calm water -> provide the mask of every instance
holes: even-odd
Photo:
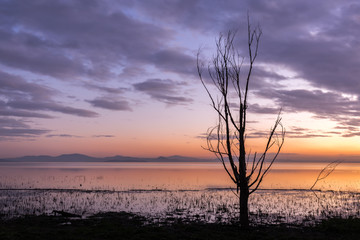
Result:
[[[61,210],[78,214],[84,217],[98,212],[117,211],[125,211],[144,215],[155,221],[161,221],[165,219],[184,218],[209,222],[221,221],[226,222],[236,219],[238,212],[237,198],[231,189],[233,185],[219,163],[0,163],[0,217],[6,218],[28,214],[51,214],[53,210]],[[255,222],[262,223],[271,222],[302,223],[307,222],[312,223],[317,220],[331,216],[360,216],[360,164],[341,163],[328,178],[319,182],[315,188],[323,191],[309,191],[319,172],[327,164],[321,163],[277,163],[266,177],[260,190],[253,194],[250,199],[250,213]]]
[[[32,188],[53,189],[115,190],[151,189],[174,190],[201,190],[209,188],[228,188],[234,186],[219,163],[0,163],[0,189],[14,188],[28,189]],[[326,164],[322,163],[276,163],[271,171],[266,177],[261,187],[264,189],[309,189],[316,179],[319,172]],[[360,163],[341,163],[336,169],[328,178],[319,182],[315,187],[323,190],[350,191],[360,192]]]

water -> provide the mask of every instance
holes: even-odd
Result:
[[[139,189],[186,190],[202,190],[210,188],[226,188],[233,187],[233,185],[220,163],[33,163],[12,163],[4,162],[0,164],[0,189],[71,189],[94,190],[115,190],[119,191]],[[265,178],[261,186],[264,189],[309,189],[316,179],[317,175],[326,164],[322,163],[276,163],[270,172]],[[317,183],[316,188],[324,190],[351,191],[360,192],[360,163],[341,163],[329,177],[324,180]]]
[[[27,214],[51,214],[53,210],[61,210],[77,214],[85,217],[99,212],[124,211],[136,213],[147,217],[152,221],[167,221],[179,218],[209,222],[228,222],[236,220],[238,213],[237,197],[230,188],[234,186],[219,163],[0,163],[0,216],[4,218],[20,216]],[[266,177],[259,191],[250,196],[250,212],[254,222],[261,223],[313,223],[320,219],[332,216],[360,216],[360,164],[352,163],[341,163],[329,177],[317,183],[315,188],[322,191],[309,191],[319,172],[327,164],[315,163],[277,163]]]

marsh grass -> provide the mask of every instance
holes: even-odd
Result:
[[[9,219],[29,215],[52,215],[54,210],[72,213],[86,218],[95,214],[109,212],[126,212],[145,217],[148,224],[155,223],[161,225],[181,221],[185,222],[218,223],[226,224],[236,222],[238,215],[237,198],[230,189],[217,189],[193,190],[159,190],[161,189],[120,191],[98,190],[61,189],[46,189],[0,190],[0,215],[2,219]],[[251,196],[250,203],[250,217],[253,224],[258,225],[280,224],[297,225],[313,225],[325,219],[336,218],[360,217],[360,193],[352,192],[326,191],[284,190],[260,190]]]

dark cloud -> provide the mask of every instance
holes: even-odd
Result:
[[[358,121],[358,124],[355,126],[348,125],[344,124],[337,126],[334,128],[336,131],[344,137],[350,137],[359,136],[360,134],[360,127],[356,127],[356,126],[360,126],[360,118]]]
[[[102,80],[116,77],[111,70],[119,64],[123,66],[130,64],[148,64],[147,59],[165,47],[164,42],[172,36],[171,31],[160,28],[154,25],[137,20],[126,15],[121,6],[115,2],[108,4],[102,1],[92,1],[92,3],[80,1],[54,1],[50,3],[42,1],[31,1],[27,2],[15,1],[9,1],[1,4],[6,9],[1,18],[5,21],[1,26],[0,62],[8,66],[55,77],[64,80],[70,80],[76,76]]]
[[[179,104],[186,104],[192,102],[192,99],[179,95],[179,90],[181,90],[181,86],[185,83],[179,83],[168,79],[164,80],[160,79],[149,79],[145,81],[140,83],[137,83],[133,85],[136,90],[143,92],[147,94],[152,98],[159,101],[166,103],[170,105]]]
[[[123,68],[121,74],[119,74],[119,77],[128,79],[132,79],[137,77],[146,76],[146,72],[147,73],[145,69],[141,67],[137,66],[130,65]]]
[[[306,131],[286,131],[286,138],[315,138],[332,137],[333,135],[334,134],[326,133],[318,133],[318,131],[317,130],[315,134],[313,130],[308,130]]]
[[[91,137],[98,138],[112,138],[116,136],[112,135],[94,135]]]
[[[84,117],[95,117],[99,115],[92,111],[71,107],[56,102],[51,98],[58,93],[58,92],[50,88],[31,82],[26,82],[23,78],[0,71],[0,82],[1,86],[0,91],[0,96],[6,101],[0,101],[0,112],[4,116],[8,116],[46,118],[52,118],[47,114],[39,113],[34,111],[48,111],[57,112]]]
[[[346,135],[357,136],[359,132],[355,133],[351,134],[352,133],[345,134],[341,132],[337,131],[331,132],[324,132],[317,130],[305,128],[300,128],[295,126],[291,126],[288,128],[290,129],[285,131],[285,137],[288,138],[316,138],[331,137],[335,135],[340,136],[348,136]],[[258,131],[254,129],[249,128],[246,134],[246,138],[268,138],[270,133],[269,131]],[[198,138],[202,139],[206,139],[208,138],[208,134],[207,133],[203,133],[195,137]],[[274,141],[276,137],[281,137],[281,130],[279,129],[275,132],[274,137]],[[213,134],[210,136],[211,140],[217,140],[217,134]],[[224,140],[226,135],[221,135],[221,136]]]
[[[1,127],[12,128],[28,128],[29,126],[22,121],[16,119],[10,118],[0,118],[0,125]]]
[[[341,93],[333,92],[325,92],[318,90],[271,90],[263,92],[256,92],[259,96],[273,99],[278,105],[283,107],[285,111],[296,112],[300,112],[305,111],[313,113],[320,117],[328,118],[332,118],[336,120],[342,120],[347,121],[347,124],[353,123],[354,125],[359,126],[359,119],[360,105],[358,100],[353,100],[343,96]]]
[[[128,89],[119,87],[118,88],[108,87],[100,86],[95,84],[87,83],[83,85],[90,89],[92,89],[99,90],[99,91],[111,94],[121,94],[127,91],[128,91]]]
[[[312,1],[302,1],[290,2],[282,1],[280,6],[278,2],[270,1],[253,1],[252,6],[254,15],[252,17],[259,20],[262,26],[264,34],[261,42],[260,61],[279,65],[296,72],[298,76],[306,80],[315,87],[321,87],[336,91],[342,91],[348,93],[359,94],[360,90],[359,73],[360,75],[360,59],[358,50],[360,46],[359,36],[360,34],[360,22],[355,9],[359,9],[360,5],[359,1],[349,1],[345,2],[335,1],[318,1],[315,7]]]
[[[345,134],[341,135],[344,137],[351,137],[360,136],[360,131],[359,130],[356,132],[352,132]]]
[[[263,97],[273,100],[276,106],[281,107],[285,112],[309,112],[314,114],[314,118],[323,119],[329,119],[335,121],[339,125],[336,129],[343,129],[342,135],[349,137],[360,131],[360,100],[347,97],[338,92],[325,92],[318,90],[281,90],[267,89],[269,90],[256,92],[257,95]],[[258,107],[256,104],[249,107],[249,111],[254,111],[260,113],[272,113],[273,108],[267,109],[269,108]],[[291,137],[291,132],[287,134]]]
[[[184,49],[176,48],[167,44],[175,38],[174,28],[205,32],[210,32],[216,36],[221,30],[238,29],[239,39],[246,39],[246,15],[248,9],[254,26],[258,21],[262,26],[264,32],[261,44],[259,62],[272,63],[291,69],[314,85],[358,94],[360,86],[358,79],[360,69],[358,52],[359,44],[359,24],[357,11],[360,7],[358,1],[335,1],[321,0],[315,5],[309,0],[291,2],[270,0],[246,1],[229,1],[223,2],[199,0],[195,1],[133,1],[129,4],[125,1],[93,1],[89,2],[77,1],[54,1],[50,3],[42,1],[6,1],[2,3],[1,30],[2,39],[0,59],[4,65],[53,76],[63,79],[72,79],[76,76],[84,76],[94,79],[114,78],[111,68],[121,65],[124,70],[124,75],[132,74],[136,63],[136,72],[141,72],[145,65],[153,65],[159,69],[179,73],[194,74],[194,57],[185,53]],[[239,47],[246,53],[246,44],[240,40]],[[146,23],[141,16],[152,19],[152,23]]]
[[[92,104],[95,107],[107,109],[111,110],[124,111],[132,111],[128,101],[124,100],[115,100],[103,98],[99,98],[92,100],[88,100],[88,102]]]
[[[73,135],[69,134],[49,134],[45,136],[48,138],[58,137],[65,138],[79,138],[80,136]]]
[[[25,100],[16,100],[14,101],[10,101],[6,104],[12,108],[21,109],[31,110],[42,111],[50,111],[73,115],[83,117],[97,117],[98,115],[97,113],[89,110],[82,109],[65,106],[54,102],[29,102]]]
[[[3,116],[12,116],[17,117],[36,118],[49,118],[47,119],[53,118],[53,117],[47,114],[43,114],[30,111],[26,111],[15,109],[9,109],[4,102],[0,102],[0,115]]]
[[[282,80],[297,78],[302,78],[314,87],[326,89],[338,94],[343,93],[353,94],[360,97],[360,83],[359,79],[360,73],[360,23],[358,11],[360,7],[360,3],[356,1],[319,0],[315,6],[311,0],[297,1],[278,1],[273,0],[243,1],[212,2],[200,1],[166,1],[165,11],[159,5],[164,5],[164,1],[150,2],[143,4],[137,1],[137,6],[146,14],[155,18],[188,28],[204,31],[211,31],[215,36],[221,31],[237,29],[239,39],[236,43],[246,60],[247,56],[246,42],[247,38],[246,16],[249,9],[252,27],[260,23],[263,31],[257,64],[261,63],[263,65],[270,64],[276,68],[270,71],[259,67],[255,69],[251,85],[252,89],[264,89],[267,83],[272,88],[280,88],[284,87]],[[278,70],[289,70],[296,74],[291,77],[284,75],[278,74]],[[313,105],[303,105],[304,110],[313,112],[320,109]],[[307,99],[298,98],[298,102],[306,102]],[[271,82],[263,81],[270,78]],[[333,113],[337,113],[335,107]]]
[[[227,24],[226,20],[230,18],[238,20],[239,13],[246,9],[242,1],[225,1],[227,2],[213,1],[210,2],[205,0],[195,1],[172,1],[162,0],[160,1],[135,1],[134,5],[144,14],[150,16],[155,19],[173,25],[179,25],[184,28],[189,28],[204,32],[212,31],[218,33],[219,29],[222,29]]]
[[[35,137],[36,137],[47,133],[51,131],[44,129],[37,129],[31,128],[29,124],[22,120],[10,118],[2,117],[0,119],[0,140],[8,140],[9,138],[20,137],[24,138]]]
[[[57,93],[56,91],[52,89],[38,84],[25,81],[24,79],[18,76],[9,74],[5,72],[0,71],[0,94],[8,98],[30,98],[36,100],[49,99],[53,95]]]
[[[54,52],[58,51],[56,46],[49,47],[35,36],[29,38],[38,40],[36,45],[28,43],[29,34],[5,32],[1,33],[0,34],[3,40],[0,40],[0,63],[13,68],[20,69],[51,76],[66,80],[70,77],[85,72],[85,67],[78,62],[72,60],[61,54]],[[7,41],[3,41],[5,37]]]
[[[250,112],[264,114],[276,114],[280,112],[280,108],[269,107],[265,107],[261,106],[258,104],[250,104],[248,107],[248,111]]]
[[[161,70],[191,75],[197,75],[196,65],[196,61],[195,56],[190,56],[186,54],[182,53],[182,51],[177,49],[169,49],[165,50],[162,50],[151,55],[150,60],[153,63]]]
[[[0,134],[3,138],[3,136],[10,137],[33,137],[41,135],[49,132],[49,130],[35,129],[16,128],[0,128]]]
[[[317,131],[307,129],[306,131],[305,129],[301,131],[286,131],[285,137],[288,138],[318,138],[327,137],[331,137],[335,134],[328,133],[324,133]],[[248,138],[268,138],[269,136],[269,132],[263,131],[251,131],[245,136]],[[275,136],[277,136],[276,133]]]
[[[250,12],[252,27],[260,22],[263,32],[259,53],[251,85],[256,97],[274,100],[274,105],[249,104],[249,112],[270,114],[277,113],[282,106],[285,112],[311,112],[317,118],[334,120],[345,127],[343,136],[355,136],[359,130],[360,94],[360,24],[359,15],[360,5],[359,1],[320,0],[315,3],[309,0],[295,1],[278,0],[212,1],[203,0],[191,1],[137,1],[102,1],[98,0],[80,1],[25,1],[15,0],[0,2],[0,65],[5,66],[7,73],[0,71],[0,112],[1,116],[32,118],[51,118],[51,113],[55,112],[85,117],[97,117],[96,112],[55,101],[54,96],[61,93],[51,87],[53,81],[87,82],[86,88],[110,95],[107,99],[103,96],[86,101],[93,106],[113,110],[130,110],[131,103],[116,96],[125,94],[127,90],[125,83],[134,87],[136,91],[147,94],[153,99],[169,104],[189,104],[192,100],[185,91],[187,85],[172,80],[152,79],[144,80],[151,69],[179,74],[191,79],[196,72],[194,56],[190,53],[199,46],[189,49],[175,45],[186,36],[181,33],[215,37],[220,33],[235,28],[238,32],[236,45],[247,60],[246,37],[246,13]],[[304,80],[312,89],[303,86],[285,86],[295,78]],[[109,87],[103,84],[107,80],[119,80],[119,87]],[[46,86],[40,84],[33,79],[34,74],[41,79],[47,79]],[[290,71],[296,76],[287,76],[286,71]],[[344,94],[353,94],[351,99]],[[190,36],[186,45],[193,40]]]

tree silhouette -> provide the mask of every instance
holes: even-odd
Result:
[[[215,154],[222,164],[227,173],[236,186],[239,201],[240,215],[240,226],[246,229],[249,225],[249,215],[248,204],[249,196],[258,189],[265,176],[268,172],[278,155],[284,143],[285,131],[281,123],[280,111],[273,126],[270,131],[263,153],[260,155],[256,153],[252,154],[246,152],[246,130],[249,86],[254,63],[258,55],[258,50],[260,39],[262,32],[259,26],[253,29],[251,27],[248,15],[248,68],[244,79],[240,79],[240,73],[243,68],[244,60],[240,55],[234,45],[234,41],[236,34],[234,31],[230,31],[225,35],[220,34],[216,42],[216,52],[207,67],[208,79],[204,77],[203,72],[204,65],[199,59],[199,51],[197,57],[197,67],[199,78],[210,98],[212,107],[217,114],[218,118],[217,125],[209,129],[207,135],[207,150]],[[272,147],[276,148],[274,155],[269,158],[267,154]],[[208,86],[210,85],[215,86],[215,94]]]

